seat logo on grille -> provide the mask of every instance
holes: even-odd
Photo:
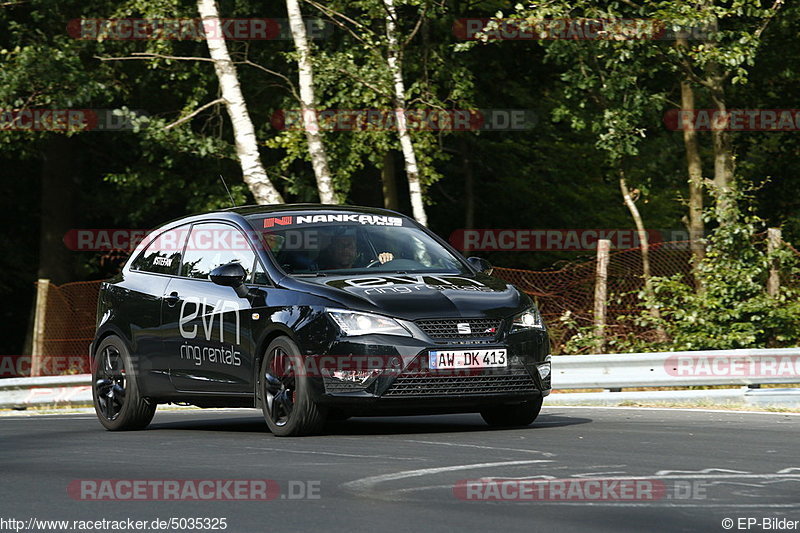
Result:
[[[471,334],[472,332],[471,328],[469,323],[457,323],[457,332],[460,334]]]

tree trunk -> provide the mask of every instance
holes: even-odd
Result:
[[[597,260],[594,293],[594,309],[593,316],[595,343],[595,349],[596,353],[603,353],[605,346],[606,329],[607,295],[607,287],[609,256],[611,241],[607,239],[599,239],[597,243]]]
[[[624,171],[620,168],[619,173],[619,182],[620,188],[624,201],[634,220],[641,246],[644,289],[648,299],[652,300],[654,293],[652,286],[651,275],[649,251],[649,240],[639,211],[632,197],[626,182]],[[648,313],[655,319],[660,319],[660,313],[657,307],[652,306],[648,306]],[[662,328],[658,327],[656,331],[658,342],[664,342],[667,340],[666,334]]]
[[[258,204],[276,204],[283,203],[283,199],[269,179],[261,162],[254,128],[240,86],[236,69],[229,56],[225,40],[219,31],[213,33],[208,31],[206,41],[212,61],[213,60],[222,95],[226,102],[226,107],[232,123],[236,149],[242,169],[244,182],[247,184]],[[217,28],[221,28],[216,0],[197,0],[198,11],[204,23]]]
[[[732,190],[734,179],[734,164],[733,149],[730,132],[725,129],[730,116],[727,111],[723,77],[719,74],[719,65],[713,64],[709,67],[709,75],[707,79],[712,86],[710,93],[716,112],[717,123],[712,124],[712,133],[714,156],[714,185],[716,201],[716,216],[721,226],[733,221],[735,214],[732,210],[735,206]]]
[[[55,284],[59,285],[67,282],[74,281],[75,253],[70,251],[64,244],[64,235],[71,229],[76,227],[75,193],[80,190],[78,182],[80,168],[75,155],[81,153],[77,137],[67,137],[63,135],[51,135],[46,143],[41,178],[41,224],[39,246],[39,260],[37,277],[51,280]]]
[[[393,80],[394,90],[394,99],[396,119],[396,126],[404,158],[413,216],[421,225],[427,225],[427,221],[417,161],[411,137],[408,131],[405,114],[405,89],[402,74],[402,58],[397,36],[396,23],[397,18],[393,0],[383,0],[386,8],[386,34],[388,43],[387,64]]]
[[[397,211],[399,208],[399,203],[397,193],[395,165],[393,152],[388,150],[384,153],[383,160],[383,166],[381,170],[382,187],[384,204],[385,208]]]
[[[702,240],[704,236],[703,206],[703,186],[702,165],[697,134],[694,128],[694,122],[690,120],[682,122],[682,128],[689,180],[689,209],[688,226],[691,252],[694,259],[694,268],[697,269],[705,254],[705,248]],[[681,95],[681,113],[690,117],[694,115],[695,107],[694,89],[688,78],[683,78],[680,83]],[[678,38],[676,46],[681,47],[689,47],[685,38]]]
[[[774,254],[780,249],[782,240],[780,228],[768,228],[767,233],[767,246],[768,258],[770,263],[769,274],[767,282],[767,292],[769,296],[774,298],[779,295],[780,287],[780,279],[779,266]]]
[[[298,53],[299,81],[301,113],[313,169],[315,174],[320,200],[323,204],[338,204],[328,164],[328,160],[317,118],[316,102],[314,92],[313,69],[309,44],[298,0],[286,0],[286,6],[295,47]]]
[[[467,140],[462,140],[462,163],[464,175],[464,206],[465,212],[464,217],[465,229],[474,229],[475,225],[475,208],[474,185],[474,175],[471,161],[469,155],[469,146]]]

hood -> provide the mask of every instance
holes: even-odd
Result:
[[[304,285],[304,290],[341,303],[343,308],[378,313],[409,320],[424,318],[487,318],[492,317],[503,318],[522,310],[530,304],[530,299],[515,288],[501,280],[482,274],[389,274],[361,275],[331,276],[308,278],[293,278],[294,282]]]

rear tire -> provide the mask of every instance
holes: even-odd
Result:
[[[524,402],[520,404],[511,406],[505,405],[487,407],[480,411],[481,416],[488,425],[495,427],[517,427],[530,425],[538,416],[541,410],[544,398],[540,396],[538,399]]]
[[[269,429],[276,436],[301,436],[319,433],[324,427],[326,416],[326,410],[315,403],[312,398],[309,378],[304,370],[303,360],[298,347],[290,338],[281,336],[275,339],[270,343],[262,360],[259,385],[262,409]]]
[[[94,355],[92,374],[92,390],[93,402],[98,419],[105,428],[111,431],[136,430],[147,428],[155,413],[157,404],[139,395],[137,379],[128,350],[124,342],[118,336],[109,336],[100,343]]]

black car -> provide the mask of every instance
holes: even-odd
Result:
[[[94,406],[101,423],[109,430],[141,429],[150,424],[158,403],[184,403],[204,407],[261,407],[271,432],[282,437],[320,432],[326,419],[342,419],[352,416],[478,412],[492,426],[530,425],[551,388],[548,333],[532,300],[517,288],[489,275],[492,267],[482,258],[465,258],[444,241],[408,217],[382,209],[307,204],[241,207],[177,219],[155,230],[138,246],[117,277],[103,284],[99,297],[96,335],[91,346]]]

